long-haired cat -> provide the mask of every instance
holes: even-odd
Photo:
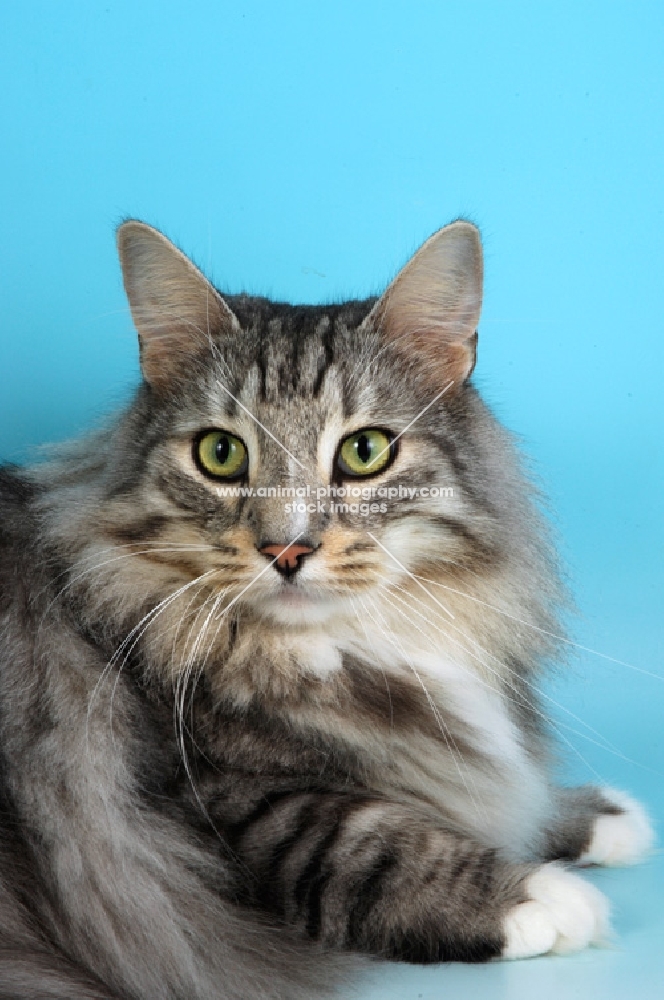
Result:
[[[555,654],[561,592],[547,538],[509,437],[493,418],[472,384],[482,286],[482,253],[476,227],[458,221],[431,236],[379,299],[320,307],[287,305],[244,295],[222,297],[184,255],[151,226],[129,220],[117,233],[124,281],[139,339],[143,382],[116,424],[32,468],[0,471],[0,826],[0,997],[214,1000],[311,997],[332,988],[354,953],[418,962],[520,957],[573,950],[601,941],[607,930],[607,904],[599,892],[568,868],[573,862],[611,864],[638,860],[652,840],[642,807],[613,790],[554,786],[548,732],[538,688],[541,666]]]

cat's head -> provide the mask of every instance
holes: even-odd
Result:
[[[482,290],[482,254],[478,231],[468,222],[456,222],[436,232],[409,261],[380,298],[325,306],[293,306],[247,296],[222,296],[187,258],[155,228],[130,220],[119,227],[118,243],[126,291],[139,337],[144,385],[115,470],[113,526],[118,537],[145,544],[147,560],[158,558],[178,582],[203,575],[224,594],[222,607],[233,601],[262,617],[298,627],[323,620],[364,594],[419,573],[428,566],[471,567],[490,557],[497,533],[489,492],[492,426],[468,382],[474,363]]]

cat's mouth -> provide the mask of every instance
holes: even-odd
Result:
[[[271,594],[262,598],[257,607],[260,614],[282,624],[293,625],[303,625],[318,624],[330,618],[339,607],[338,597],[315,591],[305,586],[284,579],[281,585]]]

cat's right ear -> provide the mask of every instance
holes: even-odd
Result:
[[[131,220],[121,225],[117,232],[117,242],[124,284],[134,323],[139,334],[141,368],[146,381],[155,388],[166,387],[191,357],[202,352],[216,333],[240,329],[238,320],[217,291],[192,262],[159,231],[142,222]]]

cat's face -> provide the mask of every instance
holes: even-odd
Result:
[[[331,307],[292,307],[246,297],[221,298],[192,265],[156,231],[136,222],[121,227],[119,240],[126,286],[139,334],[146,385],[133,432],[134,458],[126,464],[114,501],[130,520],[124,534],[149,547],[145,557],[153,561],[161,542],[160,565],[192,579],[205,574],[230,601],[281,624],[300,627],[322,621],[389,582],[395,584],[431,564],[469,564],[487,551],[487,510],[475,487],[467,432],[474,396],[464,384],[472,368],[481,291],[481,254],[475,229],[466,223],[455,224],[432,237],[378,301],[353,302]]]

